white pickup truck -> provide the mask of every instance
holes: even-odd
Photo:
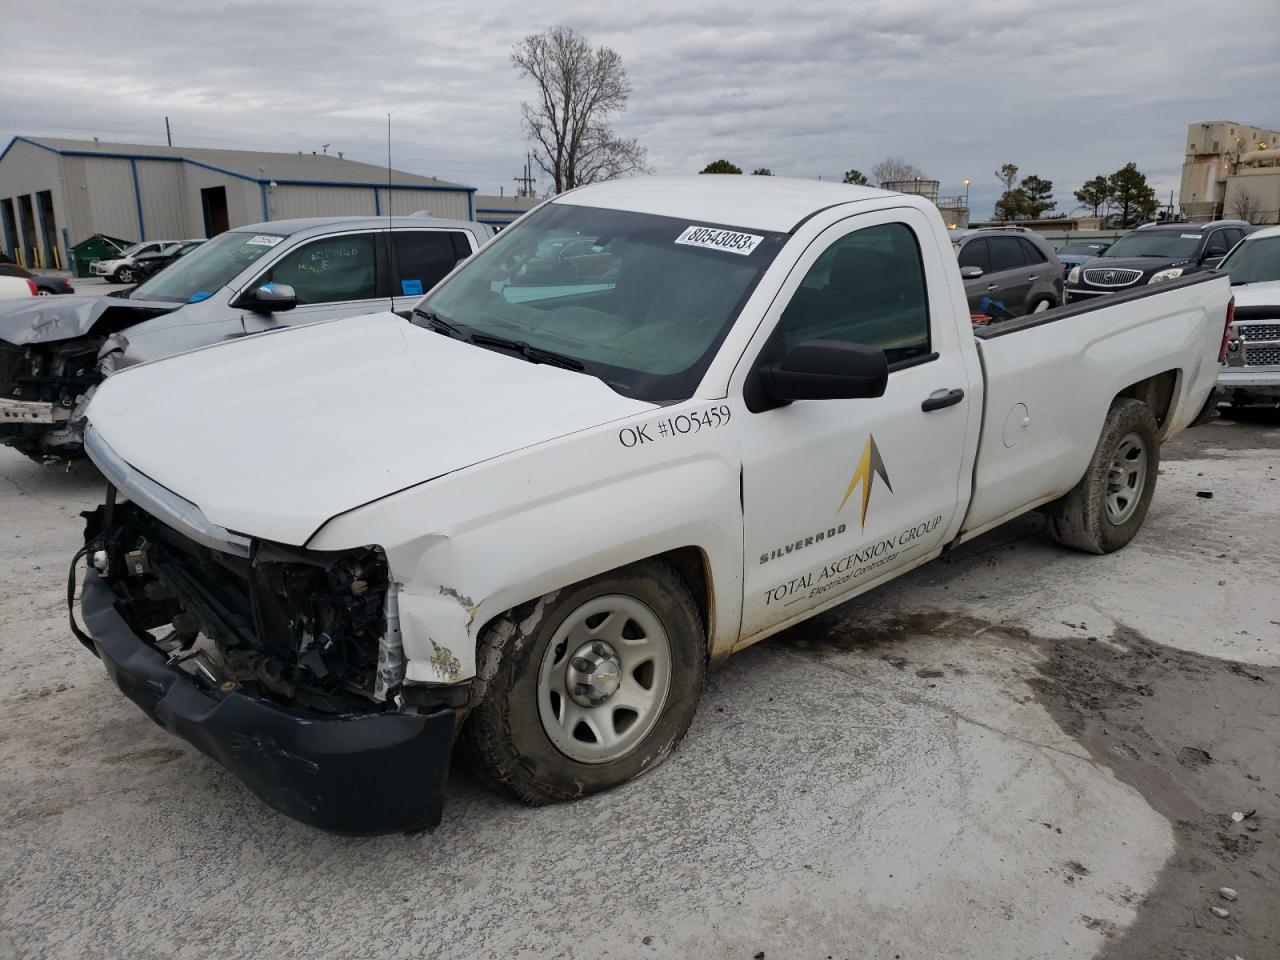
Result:
[[[437,824],[455,738],[486,782],[531,804],[565,800],[617,785],[659,764],[689,728],[709,664],[922,564],[986,530],[1039,506],[1062,543],[1099,554],[1123,547],[1142,525],[1156,480],[1160,443],[1196,419],[1217,379],[1230,293],[1226,276],[1209,273],[974,330],[943,219],[925,200],[863,188],[776,178],[701,177],[614,182],[570,191],[530,213],[457,269],[419,304],[412,323],[387,312],[243,339],[129,369],[107,380],[89,406],[86,450],[110,482],[108,500],[87,522],[80,639],[99,653],[117,685],[159,723],[222,762],[273,808],[329,831],[363,834]]]

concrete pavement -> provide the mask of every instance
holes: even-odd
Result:
[[[1104,559],[1062,551],[1045,537],[1035,516],[1008,525],[874,593],[742,653],[713,674],[690,735],[665,765],[621,789],[572,804],[533,810],[493,796],[456,768],[441,828],[431,835],[344,841],[315,832],[272,813],[199,752],[159,730],[122,697],[65,627],[66,564],[79,542],[79,512],[97,503],[102,484],[90,468],[42,468],[0,449],[0,873],[0,957],[35,957],[705,957],[1025,958],[1154,955],[1160,933],[1185,922],[1184,942],[1212,936],[1199,956],[1260,958],[1275,939],[1276,867],[1280,723],[1272,685],[1279,680],[1280,427],[1269,421],[1203,427],[1169,447],[1146,528],[1129,548]],[[1230,922],[1213,919],[1200,892],[1228,882],[1241,891]],[[1183,747],[1212,755],[1193,770],[1160,762]],[[1226,727],[1217,702],[1196,702],[1196,689],[1239,704]],[[1216,806],[1257,810],[1250,833]],[[1224,852],[1219,859],[1195,846],[1207,836]],[[1194,850],[1202,872],[1183,861]]]

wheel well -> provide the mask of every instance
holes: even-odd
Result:
[[[703,552],[699,547],[687,546],[658,554],[657,558],[665,561],[672,566],[690,591],[697,606],[708,644],[712,636],[712,628],[710,602],[711,589],[709,565]]]
[[[1176,370],[1169,370],[1144,379],[1126,387],[1118,393],[1117,398],[1129,398],[1141,401],[1149,408],[1159,427],[1163,430],[1172,407],[1180,372]]]

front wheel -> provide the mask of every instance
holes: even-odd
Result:
[[[115,282],[122,284],[130,284],[134,282],[136,278],[136,273],[132,268],[126,267],[122,267],[117,270],[115,277]]]
[[[706,643],[698,608],[676,570],[660,560],[646,560],[547,595],[499,618],[483,630],[478,649],[478,700],[461,734],[469,764],[485,783],[528,803],[541,804],[576,798],[616,786],[658,765],[680,741],[693,719],[706,671]]]
[[[1051,535],[1062,544],[1096,554],[1110,553],[1122,548],[1132,540],[1144,522],[1155,487],[1159,460],[1158,428],[1149,408],[1140,401],[1124,398],[1115,400],[1108,413],[1094,455],[1084,476],[1068,494],[1043,508]]]

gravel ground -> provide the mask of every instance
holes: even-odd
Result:
[[[459,769],[450,784],[444,824],[431,835],[350,841],[313,832],[267,810],[210,760],[159,730],[121,696],[65,627],[66,563],[77,545],[81,511],[97,503],[102,484],[90,468],[41,468],[0,449],[0,874],[0,957],[210,957],[308,956],[829,958],[1234,957],[1256,960],[1280,956],[1280,705],[1280,423],[1273,414],[1192,430],[1169,446],[1145,531],[1124,552],[1101,558],[1065,552],[1048,541],[1036,516],[1013,522],[880,590],[748,650],[714,673],[691,733],[668,763],[624,788],[566,806],[530,809],[491,796]]]

